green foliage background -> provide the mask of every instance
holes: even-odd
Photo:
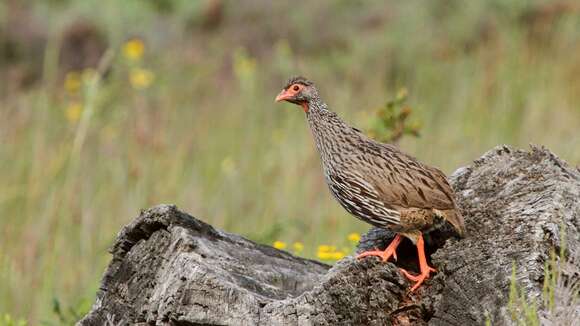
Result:
[[[420,137],[403,137],[398,144],[406,151],[450,174],[499,143],[525,147],[530,143],[543,144],[573,164],[580,162],[580,9],[571,1],[472,1],[448,0],[426,1],[310,1],[68,0],[34,1],[2,0],[0,4],[0,271],[0,312],[35,323],[53,320],[53,299],[76,312],[80,302],[92,302],[116,232],[142,209],[160,203],[172,203],[211,224],[267,244],[277,240],[305,243],[304,255],[314,257],[318,244],[347,245],[346,234],[365,231],[368,226],[350,217],[331,198],[322,179],[319,163],[303,114],[297,107],[272,101],[290,75],[303,74],[314,80],[331,108],[360,129],[376,130],[378,112],[403,89]],[[102,61],[103,80],[89,75],[74,96],[63,87],[68,63],[62,56],[63,36],[80,21],[97,29],[109,50],[109,58]],[[137,36],[145,45],[143,57],[135,64],[121,54],[126,41]],[[129,78],[137,67],[155,76],[146,89],[134,89]],[[70,109],[75,102],[82,110]]]

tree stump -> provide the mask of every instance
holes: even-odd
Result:
[[[450,179],[465,219],[467,237],[461,240],[449,239],[447,230],[438,230],[425,236],[431,263],[439,271],[414,293],[407,293],[411,284],[399,273],[397,264],[380,262],[375,257],[358,260],[348,256],[332,266],[303,258],[218,230],[170,205],[159,205],[143,212],[120,232],[111,251],[113,258],[104,275],[93,308],[77,325],[435,325],[483,325],[488,318],[493,325],[511,324],[507,307],[512,267],[515,263],[517,279],[530,298],[538,298],[542,290],[544,267],[551,250],[559,248],[563,240],[561,229],[565,227],[568,253],[578,258],[580,219],[580,171],[568,165],[546,149],[534,147],[528,152],[501,146],[489,151],[471,165],[457,170]],[[385,247],[393,234],[385,230],[373,229],[361,239],[358,250]],[[412,269],[416,264],[415,248],[405,240],[400,246],[398,265]]]

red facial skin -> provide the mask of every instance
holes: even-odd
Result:
[[[303,90],[304,86],[300,84],[294,84],[289,87],[285,89],[282,90],[275,99],[276,102],[285,101],[283,100],[300,105],[306,113],[308,110],[308,103],[305,101],[301,101],[297,102],[293,101],[294,97],[300,93]]]

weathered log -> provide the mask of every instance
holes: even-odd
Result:
[[[467,238],[446,240],[446,230],[441,230],[426,236],[432,263],[439,271],[416,292],[408,293],[409,284],[393,263],[381,263],[376,259],[356,260],[349,256],[332,266],[301,258],[218,230],[168,205],[157,206],[146,211],[121,231],[112,249],[113,258],[105,273],[93,309],[80,321],[79,325],[252,325],[440,325],[481,325],[488,317],[494,325],[510,324],[507,304],[512,267],[515,262],[518,282],[530,297],[539,297],[542,287],[544,262],[549,259],[550,250],[562,244],[562,226],[566,229],[568,251],[579,251],[580,207],[580,171],[569,166],[547,150],[534,147],[528,152],[498,146],[469,166],[457,170],[451,178],[468,230]],[[388,231],[373,229],[360,241],[359,250],[376,247],[384,248],[393,235]],[[415,247],[404,241],[398,255],[397,264],[406,268],[415,268]]]

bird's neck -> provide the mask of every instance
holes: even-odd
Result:
[[[327,105],[320,100],[310,102],[306,113],[307,119],[318,151],[319,151],[323,165],[325,169],[331,168],[330,164],[333,162],[338,162],[342,161],[343,157],[353,152],[356,142],[361,136],[358,132],[347,124],[335,113],[329,110]]]

